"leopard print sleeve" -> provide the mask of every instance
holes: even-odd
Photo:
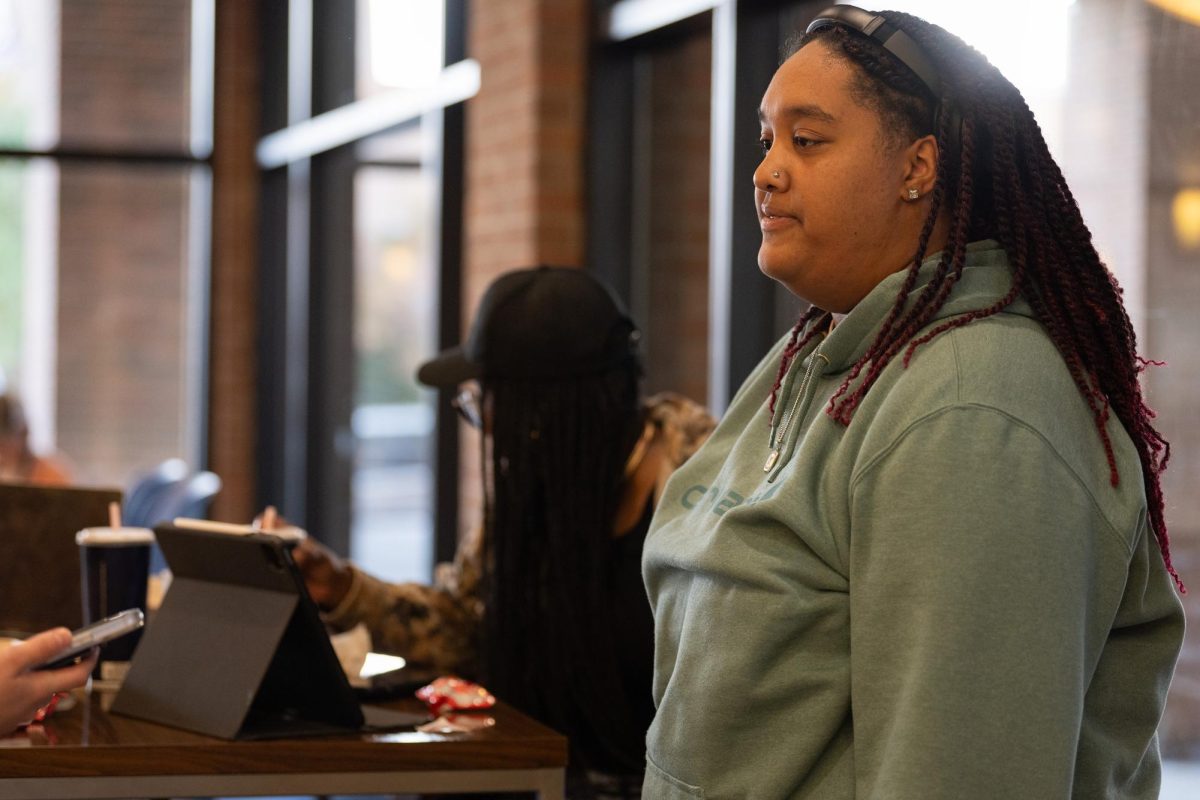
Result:
[[[416,583],[388,584],[354,567],[351,588],[343,602],[324,618],[335,630],[344,630],[362,622],[371,634],[374,648],[402,655],[413,665],[472,677],[477,671],[477,636],[482,614],[480,587],[481,532],[474,531],[461,542],[453,563],[438,565],[433,586]]]
[[[656,428],[656,440],[664,448],[665,456],[656,484],[655,496],[659,498],[667,480],[673,472],[701,447],[716,426],[716,421],[703,406],[680,395],[668,392],[663,392],[646,399],[645,406],[647,422]]]

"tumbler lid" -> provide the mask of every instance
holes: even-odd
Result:
[[[155,540],[153,531],[147,528],[135,527],[96,527],[81,530],[77,532],[75,540],[77,545],[84,546],[115,547],[145,545],[153,544]]]

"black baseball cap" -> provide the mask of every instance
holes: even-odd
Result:
[[[465,344],[448,349],[418,368],[417,380],[434,387],[450,387],[472,378],[551,380],[598,374],[636,360],[639,332],[621,303],[609,287],[581,269],[547,266],[506,272],[490,284],[481,300]]]

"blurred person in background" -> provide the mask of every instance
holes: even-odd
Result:
[[[70,471],[65,462],[58,456],[40,455],[34,452],[30,444],[29,426],[22,403],[14,393],[6,388],[0,389],[0,481],[51,486],[65,486],[71,483]],[[0,374],[0,388],[5,380]]]

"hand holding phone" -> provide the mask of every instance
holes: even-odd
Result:
[[[86,657],[95,648],[115,639],[128,634],[142,627],[144,623],[144,614],[139,608],[129,609],[79,629],[72,633],[71,643],[34,668],[36,670],[49,670],[58,669],[72,664]]]
[[[68,645],[72,635],[64,627],[42,632],[7,646],[0,645],[0,738],[36,717],[39,708],[46,707],[56,693],[66,691],[86,683],[95,661],[86,659],[76,665],[56,670],[34,670],[35,666],[45,662]]]

